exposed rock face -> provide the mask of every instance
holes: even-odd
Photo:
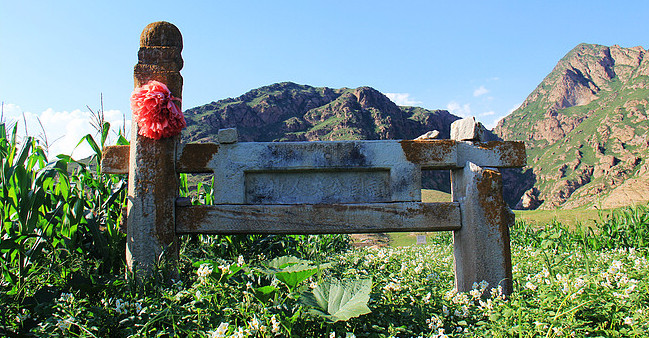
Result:
[[[449,138],[450,124],[459,118],[444,110],[428,110],[416,107],[399,107],[378,91],[369,87],[333,89],[324,87],[318,88],[287,82],[254,89],[237,98],[231,98],[189,109],[185,113],[188,126],[182,137],[187,141],[211,141],[218,128],[238,127],[242,141],[301,141],[357,139],[413,139],[429,130],[439,130],[442,138]]]
[[[521,210],[526,210],[535,209],[539,207],[543,201],[539,200],[539,190],[536,188],[531,188],[524,193],[520,200],[514,208]]]
[[[528,164],[535,176],[534,188],[538,190],[524,190],[518,205],[524,209],[532,205],[533,197],[542,202],[541,208],[570,208],[588,205],[595,206],[614,206],[649,200],[649,188],[639,182],[643,176],[641,168],[647,165],[649,130],[649,102],[649,56],[643,47],[624,48],[616,45],[609,47],[598,45],[580,44],[559,61],[555,68],[528,97],[520,108],[499,122],[494,131],[502,139],[525,141],[528,151]],[[523,186],[530,183],[520,179],[514,183]]]
[[[413,139],[429,131],[438,130],[441,138],[449,138],[451,123],[459,118],[444,110],[429,110],[417,107],[398,106],[383,94],[370,87],[332,89],[324,87],[320,88],[284,82],[252,90],[239,97],[226,99],[190,109],[184,112],[188,127],[183,131],[182,139],[186,142],[212,142],[219,129],[237,127],[240,141],[292,141],[386,139]],[[447,171],[437,171],[424,174],[424,187],[450,192],[450,179]]]

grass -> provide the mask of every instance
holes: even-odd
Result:
[[[289,257],[270,258],[258,255],[224,258],[213,251],[214,244],[208,235],[195,244],[183,240],[181,278],[172,285],[152,285],[144,292],[133,292],[128,284],[110,283],[98,290],[78,288],[58,290],[51,301],[36,307],[21,308],[10,302],[6,310],[15,327],[32,327],[29,332],[37,336],[116,337],[182,336],[201,337],[439,337],[644,337],[649,329],[649,309],[647,247],[593,249],[560,223],[554,223],[541,231],[520,221],[512,230],[514,293],[506,299],[492,286],[477,283],[471,292],[458,293],[453,290],[452,249],[449,233],[441,233],[426,245],[395,248],[362,248],[329,252],[320,263]],[[331,304],[329,294],[340,296],[344,301]]]
[[[572,227],[579,223],[583,225],[593,225],[595,222],[607,217],[612,213],[611,209],[600,210],[594,209],[557,209],[555,210],[514,210],[517,220],[521,220],[537,226],[542,226],[553,221],[557,221],[567,226]]]

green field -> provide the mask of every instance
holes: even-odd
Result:
[[[586,225],[593,225],[596,221],[600,221],[607,218],[611,214],[612,210],[610,209],[599,210],[595,209],[583,209],[579,209],[553,210],[515,210],[516,220],[524,221],[538,226],[542,226],[556,220],[567,226],[573,226],[579,223]]]
[[[579,223],[587,226],[591,226],[597,221],[602,221],[607,219],[611,214],[613,210],[609,209],[600,210],[594,209],[567,209],[565,210],[560,209],[556,210],[514,210],[517,221],[522,221],[538,227],[542,227],[554,221],[559,222],[571,228]],[[389,233],[390,241],[390,246],[399,247],[416,245],[416,235],[424,235],[431,236],[440,234],[430,233],[410,233],[405,232],[401,233]],[[447,193],[435,190],[422,189],[422,201],[430,203],[435,202],[446,202],[451,201],[451,195]]]

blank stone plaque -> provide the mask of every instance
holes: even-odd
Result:
[[[341,171],[303,170],[295,171],[245,172],[245,200],[247,204],[289,204],[304,203],[308,204],[329,203],[353,203],[386,202],[391,201],[390,180],[390,170],[370,169],[372,170]]]

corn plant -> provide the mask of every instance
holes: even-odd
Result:
[[[2,221],[0,250],[3,276],[5,280],[14,286],[13,293],[20,293],[29,274],[34,272],[33,267],[30,263],[35,259],[43,246],[42,238],[53,231],[42,222],[47,218],[48,201],[46,191],[51,179],[48,171],[41,171],[39,176],[38,169],[44,167],[45,157],[42,149],[38,147],[37,142],[32,138],[27,138],[20,146],[17,141],[17,124],[9,136],[4,123],[0,123],[0,152],[1,156],[0,189],[0,197]]]
[[[91,256],[98,259],[100,272],[119,270],[123,266],[124,235],[119,232],[120,215],[125,196],[125,179],[121,177],[110,177],[99,173],[98,160],[101,156],[101,148],[89,134],[83,138],[94,149],[95,154],[86,161],[76,161],[67,155],[58,155],[55,161],[48,162],[46,152],[36,139],[29,136],[18,142],[16,125],[9,133],[4,123],[0,123],[0,199],[2,223],[0,230],[0,268],[5,282],[12,286],[11,294],[22,297],[29,277],[42,278],[43,272],[57,271],[62,280],[72,272],[63,262],[76,255]],[[101,135],[101,146],[105,144],[110,126],[104,122]],[[124,143],[125,139],[121,136],[118,142]]]

